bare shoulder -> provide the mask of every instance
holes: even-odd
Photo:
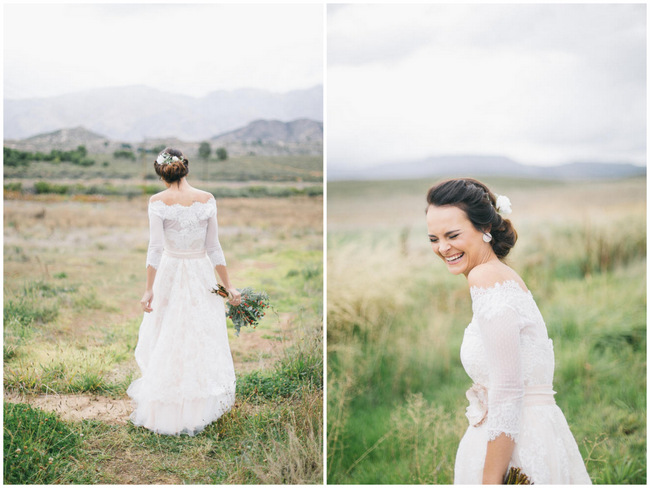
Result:
[[[164,199],[164,197],[167,192],[167,190],[164,190],[155,194],[150,197],[149,202],[152,203],[156,201],[160,201]]]
[[[200,202],[202,203],[206,203],[214,199],[214,196],[209,192],[201,190],[195,188],[194,191],[196,192],[194,196],[195,200]]]
[[[515,281],[525,291],[527,291],[525,284],[519,275],[511,268],[500,261],[493,261],[475,266],[470,272],[467,277],[469,286],[471,287],[488,288],[493,286],[498,283],[502,283],[508,281]]]

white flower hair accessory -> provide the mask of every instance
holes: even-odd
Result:
[[[156,162],[160,165],[166,165],[177,161],[181,161],[181,158],[178,157],[165,152],[163,152],[157,157]]]
[[[495,206],[498,213],[502,215],[508,215],[512,213],[511,204],[510,200],[507,196],[501,195],[497,195],[496,202]]]

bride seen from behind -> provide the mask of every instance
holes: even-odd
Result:
[[[510,213],[510,202],[507,197],[494,195],[483,183],[469,178],[445,180],[429,190],[427,196],[427,227],[432,249],[444,261],[451,274],[463,274],[467,279],[472,300],[473,318],[465,331],[460,353],[463,366],[474,383],[466,394],[470,403],[466,413],[470,424],[458,448],[455,464],[454,484],[502,484],[509,469],[517,467],[535,484],[592,484],[577,445],[562,412],[555,402],[552,388],[554,367],[553,345],[532,294],[518,274],[503,261],[517,240],[517,235],[510,221],[501,216]]]
[[[144,313],[135,354],[142,375],[130,385],[127,392],[136,408],[131,415],[132,422],[160,434],[177,435],[184,433],[195,435],[232,408],[235,400],[235,373],[227,336],[224,300],[210,292],[215,282],[214,270],[229,293],[231,305],[240,305],[241,294],[230,282],[225,259],[218,237],[217,210],[215,199],[210,193],[193,188],[186,180],[190,163],[178,149],[166,148],[154,161],[154,168],[168,188],[152,196],[148,205],[150,236],[146,265],[146,288],[141,303]]]

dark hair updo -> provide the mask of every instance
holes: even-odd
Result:
[[[505,258],[517,241],[517,234],[510,220],[504,218],[496,211],[496,196],[482,183],[472,178],[461,178],[444,181],[430,188],[427,195],[427,201],[429,205],[440,206],[455,206],[463,210],[467,215],[470,221],[479,232],[490,232],[493,238],[490,243],[499,260]]]
[[[164,164],[159,164],[156,159],[154,162],[154,168],[156,172],[165,182],[170,183],[178,182],[189,173],[189,163],[188,159],[184,157],[183,153],[178,149],[167,147],[160,154],[166,153],[172,156],[177,156],[180,160]]]

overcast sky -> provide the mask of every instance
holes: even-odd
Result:
[[[212,91],[249,87],[281,92],[310,87],[323,83],[324,8],[317,4],[257,5],[217,4],[56,4],[36,5],[4,4],[4,98],[21,98],[51,96],[89,88],[143,84],[166,91],[201,97]]]
[[[448,154],[487,154],[508,156],[523,163],[548,165],[580,160],[646,162],[646,6],[617,4],[393,5],[328,5],[327,102],[328,165],[364,165]]]

